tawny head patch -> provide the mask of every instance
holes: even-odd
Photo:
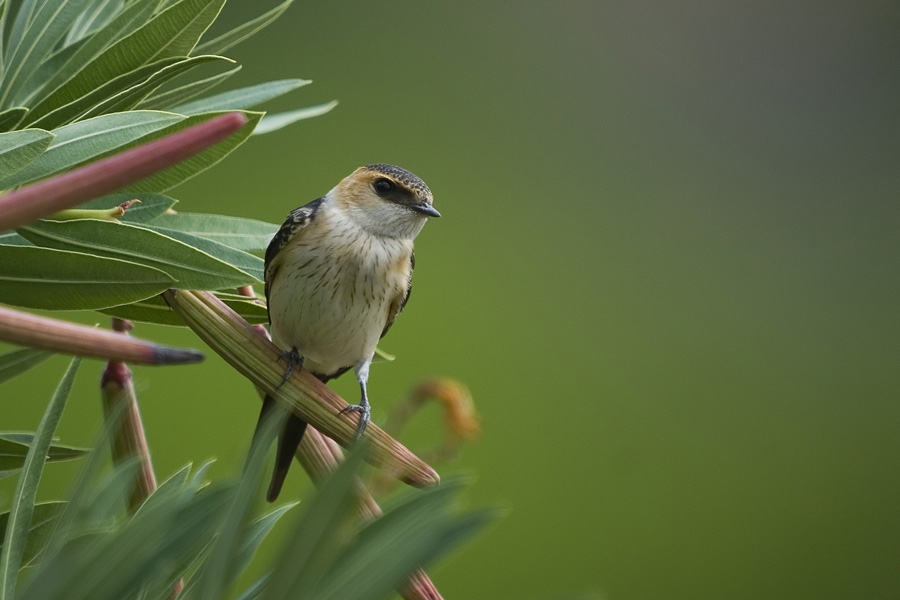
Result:
[[[433,207],[433,196],[427,185],[415,174],[396,166],[385,164],[372,164],[357,169],[347,177],[335,188],[336,196],[357,207],[375,207],[385,202],[393,203],[427,217],[439,217],[440,215]]]

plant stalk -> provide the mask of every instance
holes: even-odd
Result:
[[[242,113],[227,113],[184,130],[42,181],[24,187],[0,197],[0,232],[13,229],[60,211],[112,192],[180,162],[217,143],[247,124],[247,119]]]
[[[210,292],[168,290],[163,295],[169,305],[200,338],[239,372],[270,396],[287,406],[296,414],[320,431],[347,447],[355,442],[356,416],[339,414],[348,403],[305,370],[295,371],[289,379],[283,382],[282,351],[260,334],[248,323]],[[369,461],[404,482],[417,487],[436,485],[440,479],[436,471],[375,425],[370,423],[363,435],[370,443]]]
[[[204,355],[197,350],[174,348],[119,335],[115,333],[64,321],[0,307],[0,340],[35,348],[93,358],[124,361],[148,365],[165,365],[195,363],[204,360]]]

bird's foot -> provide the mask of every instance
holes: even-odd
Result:
[[[299,355],[297,348],[293,348],[290,350],[285,352],[280,356],[279,361],[283,360],[287,363],[287,367],[285,373],[279,386],[284,384],[291,376],[294,370],[297,369],[298,371],[302,369],[305,358]]]
[[[339,414],[342,414],[350,412],[356,412],[360,414],[360,418],[354,438],[354,441],[359,439],[366,428],[370,420],[370,407],[368,402],[361,402],[360,404],[350,405],[342,409]]]

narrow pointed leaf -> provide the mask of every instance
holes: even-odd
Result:
[[[278,432],[282,427],[287,414],[283,409],[269,412],[255,433],[247,460],[240,480],[232,495],[217,535],[197,576],[201,600],[220,600],[236,577],[235,556],[240,549],[242,533],[249,519],[251,509],[258,494],[263,468],[268,451]]]
[[[74,19],[83,9],[89,0],[54,0],[56,1],[40,3],[30,20],[19,44],[8,48],[9,54],[6,58],[7,68],[0,93],[0,107],[9,108],[19,92],[44,59],[51,54],[58,41],[62,39]]]
[[[202,55],[177,61],[158,70],[145,80],[138,83],[98,104],[85,113],[84,117],[90,117],[102,114],[130,110],[163,84],[177,76],[190,71],[202,64],[218,61],[228,64],[234,64],[233,60],[223,57],[206,55]]]
[[[250,37],[278,18],[290,5],[293,0],[287,0],[260,16],[237,27],[228,32],[213,39],[202,43],[197,46],[195,52],[199,54],[219,54]]]
[[[477,511],[460,517],[428,516],[420,523],[405,527],[370,540],[366,543],[360,541],[349,549],[348,553],[335,561],[335,570],[327,576],[326,583],[315,597],[319,600],[342,600],[346,598],[382,598],[399,587],[419,568],[430,563],[440,555],[445,553],[481,529],[497,516],[493,511]]]
[[[195,81],[164,91],[154,93],[139,104],[137,108],[141,109],[162,110],[169,110],[173,107],[202,95],[220,84],[240,70],[241,66],[239,65],[232,69],[200,80]]]
[[[0,178],[4,178],[23,168],[34,161],[49,147],[55,136],[50,132],[38,129],[28,129],[6,133],[0,133]]]
[[[0,246],[0,302],[30,308],[54,310],[70,310],[99,309],[134,302],[159,293],[175,284],[175,280],[163,271],[132,262],[73,252],[29,246]]]
[[[133,2],[118,14],[115,18],[93,34],[73,52],[67,56],[65,62],[57,66],[48,77],[44,78],[40,86],[35,89],[28,100],[28,104],[35,105],[43,101],[46,96],[55,90],[61,85],[76,75],[113,43],[132,32],[146,22],[152,14],[156,7],[156,3],[151,1]]]
[[[52,355],[52,353],[42,350],[30,348],[20,348],[0,355],[0,383],[5,382],[35,367],[40,364]]]
[[[264,262],[261,258],[214,240],[177,230],[159,227],[154,223],[140,225],[143,227],[184,243],[213,257],[251,276],[261,283],[264,279]]]
[[[14,1],[8,0],[4,4],[4,27],[3,32],[6,37],[5,41],[4,66],[8,66],[10,56],[14,50],[20,45],[25,34],[29,23],[38,7],[38,0],[22,0]],[[12,17],[11,25],[7,26],[5,21]]]
[[[275,568],[263,596],[264,600],[284,600],[307,597],[317,582],[319,576],[325,572],[345,541],[344,537],[346,530],[342,527],[351,516],[356,499],[352,492],[362,461],[365,448],[356,448],[320,488],[312,502],[301,516],[288,544],[281,554],[283,558]]]
[[[212,240],[244,251],[264,250],[278,230],[277,225],[257,220],[223,215],[179,212],[162,215],[153,221],[153,226],[172,230],[176,230]]]
[[[331,102],[306,108],[272,114],[265,115],[252,134],[259,135],[272,132],[287,126],[301,120],[319,116],[329,112],[338,104],[335,100]]]
[[[116,42],[38,104],[32,108],[34,120],[52,111],[79,98],[119,76],[151,63],[168,58],[189,55],[199,38],[219,13],[224,0],[182,0],[170,6],[138,29]]]
[[[92,109],[120,93],[144,82],[154,74],[179,62],[179,58],[173,57],[139,67],[132,71],[123,74],[93,89],[88,93],[75,100],[59,107],[38,119],[29,119],[29,126],[53,130],[71,123],[76,120],[85,120],[89,116],[96,116],[101,113],[87,114]],[[104,113],[116,111],[101,111]]]
[[[183,117],[169,113],[150,111],[132,111],[134,112],[105,115],[63,127],[54,131],[56,137],[48,148],[37,160],[15,173],[0,180],[0,189],[6,189],[43,178],[81,164],[106,153],[110,153],[153,132],[161,130],[183,120]]]
[[[20,245],[29,246],[32,244],[14,232],[8,232],[0,234],[0,245]]]
[[[293,502],[282,505],[251,522],[244,531],[244,535],[235,559],[233,571],[235,577],[243,573],[251,561],[259,547],[276,524],[287,512],[299,504],[299,502]]]
[[[35,563],[40,557],[44,549],[48,537],[65,505],[66,502],[56,501],[35,504],[22,557],[22,567],[26,567]],[[5,532],[9,516],[9,511],[0,514],[0,538]]]
[[[172,566],[186,563],[212,539],[229,495],[228,487],[220,486],[213,489],[200,491],[190,502],[167,502],[155,506],[153,510],[140,511],[122,527],[110,532],[91,544],[80,544],[78,538],[62,547],[58,553],[43,561],[29,586],[21,596],[22,600],[61,598],[68,600],[86,600],[130,598],[140,589],[170,572]]]
[[[261,599],[272,573],[266,573],[252,584],[237,597],[236,600],[256,600]]]
[[[160,296],[154,296],[143,300],[125,305],[113,307],[101,310],[102,313],[128,320],[173,326],[186,326],[184,322],[168,305]],[[264,300],[250,298],[232,294],[216,292],[216,296],[223,300],[226,305],[251,324],[268,324],[268,315]]]
[[[70,208],[78,204],[120,190],[125,186],[187,159],[224,140],[232,133],[239,133],[249,120],[241,113],[224,114],[185,130],[145,143],[136,143],[136,147],[119,152],[73,170],[0,196],[0,232],[12,229]]]
[[[217,289],[237,287],[253,283],[254,278],[238,269],[188,245],[158,233],[139,226],[100,220],[86,219],[71,221],[38,221],[17,231],[35,245],[135,262],[165,272],[177,281],[169,286],[178,289]]]
[[[97,0],[77,17],[67,33],[63,45],[68,46],[76,42],[101,28],[116,16],[122,10],[125,3],[123,0]]]
[[[399,586],[418,568],[423,566],[494,518],[494,511],[477,511],[462,515],[452,514],[452,500],[460,488],[460,482],[448,482],[438,487],[410,496],[363,529],[355,541],[333,562],[333,566],[320,585],[315,597],[322,600],[369,597],[380,598]]]
[[[28,108],[21,106],[17,106],[0,112],[0,132],[5,132],[13,130],[23,119],[28,112]]]
[[[89,449],[56,443],[55,437],[49,449],[47,460],[49,462],[55,462],[73,460],[79,458],[89,451]],[[0,432],[0,442],[10,442],[28,447],[34,442],[34,434],[27,432]],[[14,447],[9,447],[10,452],[13,462],[17,461]]]
[[[25,548],[34,510],[36,494],[51,441],[63,411],[81,360],[77,356],[71,362],[56,390],[35,433],[35,440],[30,449],[14,492],[2,549],[0,553],[0,598],[12,600],[15,596],[18,573],[23,561]]]
[[[127,190],[138,193],[145,192],[163,192],[193,177],[222,160],[244,142],[250,136],[263,114],[256,112],[243,112],[247,119],[247,123],[239,130],[217,144],[163,171],[157,173],[128,187]],[[161,132],[157,132],[145,139],[152,139],[158,136],[166,135],[203,122],[215,117],[224,113],[205,113],[201,115],[191,116]]]
[[[190,115],[213,111],[247,109],[285,94],[295,89],[311,83],[309,80],[295,79],[273,81],[228,91],[198,100],[176,106],[172,111],[179,114]]]

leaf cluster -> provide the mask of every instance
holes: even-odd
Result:
[[[258,257],[277,227],[250,219],[173,212],[174,199],[164,193],[220,161],[248,138],[330,110],[332,103],[266,116],[257,106],[310,83],[301,79],[284,79],[221,92],[214,90],[241,68],[222,53],[275,20],[292,2],[288,0],[252,20],[209,40],[208,30],[219,14],[225,0],[6,0],[0,3],[0,190],[10,190],[147,143],[228,112],[244,112],[247,125],[223,141],[178,164],[79,209],[0,234],[0,302],[26,308],[60,310],[98,310],[125,318],[174,325],[182,324],[157,296],[164,289],[227,290],[260,282],[263,261]],[[253,299],[222,293],[226,302],[251,322],[263,322],[266,309]],[[121,217],[111,213],[119,204],[137,199]]]
[[[129,460],[103,473],[104,452],[92,450],[66,502],[36,502],[37,487],[48,459],[84,452],[51,444],[80,363],[77,357],[69,365],[33,437],[18,437],[28,450],[19,464],[21,472],[10,510],[0,515],[0,598],[31,600],[118,600],[123,598],[166,599],[181,582],[185,585],[179,597],[188,600],[215,600],[236,595],[241,599],[285,600],[289,598],[373,600],[387,595],[420,567],[463,540],[490,520],[494,512],[485,510],[460,513],[452,507],[460,483],[445,484],[403,499],[372,524],[358,527],[355,488],[366,448],[354,451],[295,520],[289,540],[268,572],[245,590],[233,589],[268,533],[296,503],[283,505],[259,515],[254,515],[266,453],[284,417],[276,412],[262,425],[241,474],[233,480],[209,484],[204,477],[210,463],[180,469],[157,488],[132,516],[124,511],[137,464]],[[106,446],[118,422],[114,415],[96,447]]]

